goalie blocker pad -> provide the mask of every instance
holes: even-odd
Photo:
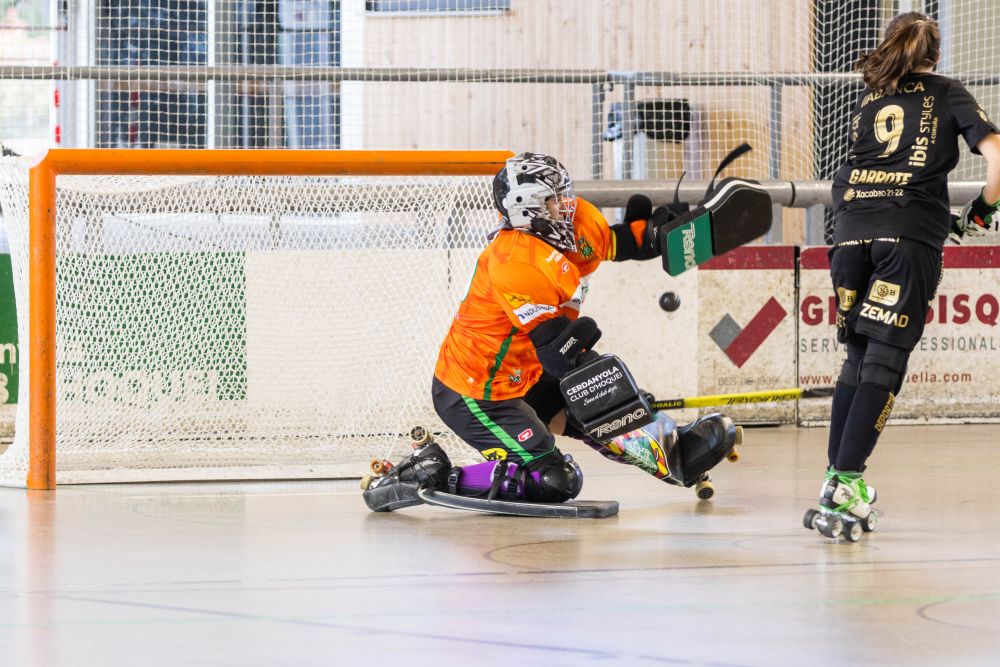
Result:
[[[727,178],[722,181],[709,197],[695,208],[678,217],[660,229],[658,237],[664,270],[671,276],[676,276],[697,265],[749,242],[767,233],[771,227],[773,213],[771,197],[758,183],[736,178]]]
[[[653,411],[646,397],[639,389],[625,364],[615,356],[606,354],[564,376],[560,382],[560,390],[570,415],[581,424],[583,432],[598,442],[606,442],[620,435],[639,428],[653,421]]]

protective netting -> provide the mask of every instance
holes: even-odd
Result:
[[[355,476],[364,472],[371,456],[403,456],[409,428],[418,423],[443,431],[431,405],[430,387],[437,351],[489,230],[496,225],[487,177],[60,177],[57,181],[57,482]],[[10,238],[19,313],[27,312],[27,163],[10,159],[0,161],[0,196]],[[0,478],[23,485],[27,456],[27,317],[21,316],[21,394],[15,443],[0,459]],[[464,445],[451,451],[461,460],[472,451]],[[458,443],[445,433],[445,445]]]
[[[1000,3],[977,0],[700,0],[337,0],[65,0],[22,0],[0,8],[0,141],[28,155],[48,146],[107,147],[440,149],[495,148],[541,151],[557,155],[576,178],[675,178],[686,169],[690,178],[706,178],[720,157],[740,142],[749,141],[757,150],[740,164],[741,176],[802,180],[828,180],[845,155],[847,114],[860,85],[850,68],[860,54],[876,46],[886,22],[896,11],[922,10],[939,19],[944,38],[941,72],[966,80],[989,112],[1000,117],[1000,51],[992,32],[1000,22]],[[982,179],[982,162],[966,160],[954,177],[959,180]]]

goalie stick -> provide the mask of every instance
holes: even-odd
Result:
[[[795,400],[806,398],[817,398],[830,397],[833,393],[833,387],[819,387],[810,389],[796,388],[724,394],[656,400],[650,402],[650,407],[656,410],[662,410],[701,407],[706,407]]]

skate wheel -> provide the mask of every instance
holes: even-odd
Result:
[[[734,448],[742,444],[743,442],[744,431],[742,426],[738,425],[735,427],[735,431]]]
[[[875,530],[877,523],[877,515],[873,510],[868,516],[861,520],[860,524],[864,532],[872,532]]]
[[[364,475],[360,481],[360,487],[363,491],[367,491],[370,487],[373,480],[373,475]]]
[[[813,509],[808,509],[803,518],[803,524],[805,528],[813,530],[817,529],[817,520],[820,514],[819,510]]]
[[[372,474],[378,476],[384,475],[391,467],[391,463],[382,459],[373,458],[370,462],[369,467]]]
[[[410,434],[410,438],[414,446],[418,446],[426,444],[431,441],[431,436],[430,432],[425,426],[418,425],[411,428]]]
[[[741,456],[739,450],[735,447],[728,453],[726,457],[729,462],[734,463],[738,462]]]
[[[695,489],[698,498],[702,500],[708,500],[714,496],[714,486],[710,480],[704,480],[697,483]]]
[[[837,538],[843,531],[844,526],[842,521],[838,516],[832,515],[821,515],[816,522],[817,530],[825,536],[831,539]]]
[[[856,542],[860,540],[863,530],[861,522],[849,520],[844,524],[843,534],[846,539],[851,542]]]

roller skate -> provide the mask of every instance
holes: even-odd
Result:
[[[735,463],[740,457],[737,447],[742,443],[743,430],[728,417],[718,413],[707,415],[679,428],[667,414],[659,412],[652,423],[614,439],[601,446],[608,451],[604,455],[615,460],[631,463],[669,484],[687,487],[694,486],[698,499],[707,500],[714,496],[715,489],[708,472],[724,459]]]
[[[714,496],[715,488],[708,471],[715,467],[724,458],[733,464],[741,459],[738,446],[742,444],[743,436],[743,428],[724,415],[716,413],[705,416],[678,429],[680,454],[685,486],[694,486],[697,497],[701,500],[709,500]]]
[[[859,472],[845,472],[837,471],[831,467],[827,472],[821,491],[818,507],[807,510],[803,518],[803,523],[806,528],[816,530],[826,537],[834,539],[842,535],[850,542],[857,542],[863,533],[875,531],[877,523],[877,515],[871,507],[878,497],[874,487],[867,486]]]
[[[364,499],[369,508],[377,512],[387,512],[423,503],[418,494],[418,489],[425,487],[439,487],[447,477],[452,465],[447,455],[424,427],[417,426],[412,429],[410,434],[414,451],[395,465],[385,459],[373,459],[369,466],[370,473],[362,478],[361,483]]]

